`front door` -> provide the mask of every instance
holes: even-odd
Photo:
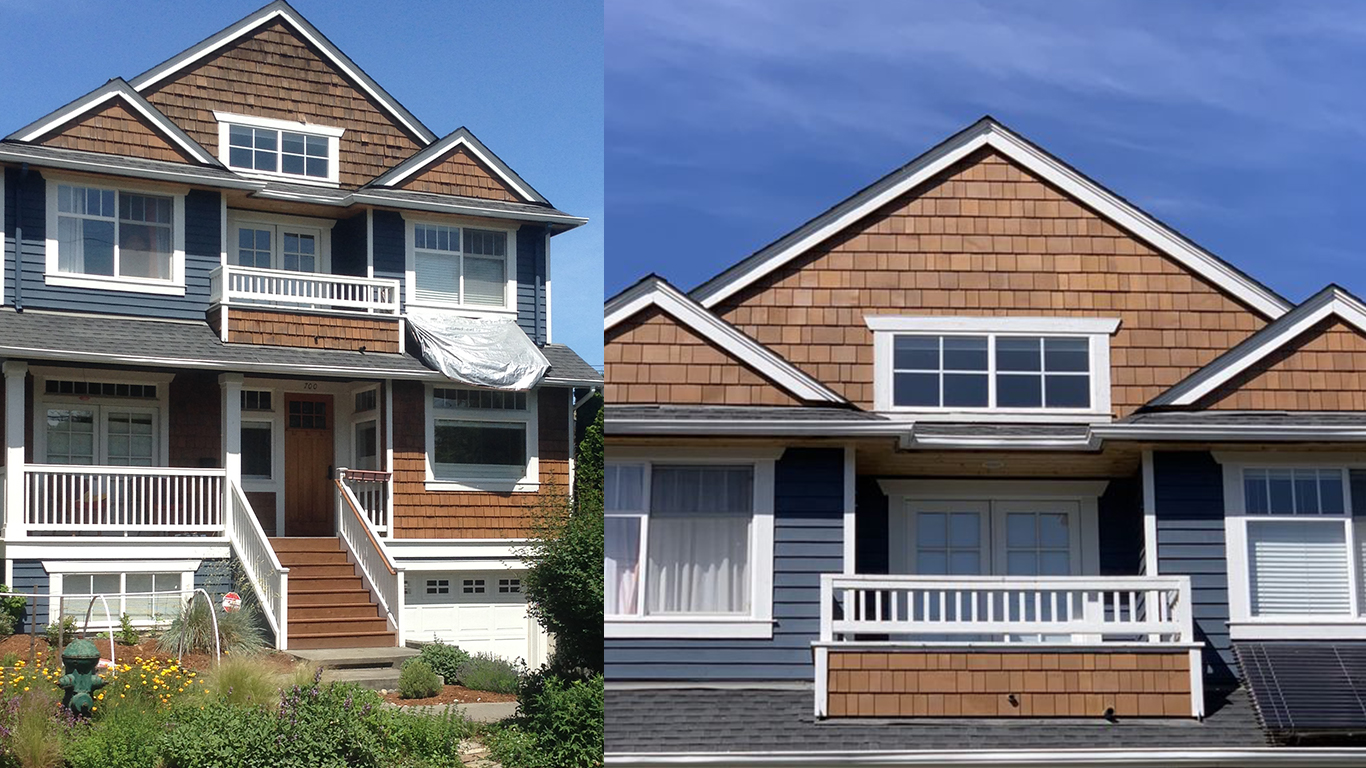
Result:
[[[285,429],[285,536],[335,536],[333,500],[334,496],[331,478],[334,452],[333,431],[333,399],[331,395],[287,393],[285,397],[286,416]]]

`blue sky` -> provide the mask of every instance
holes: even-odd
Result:
[[[777,238],[983,115],[991,114],[1295,302],[1333,281],[1366,295],[1366,150],[1366,95],[1359,75],[1366,70],[1366,7],[1357,2],[1206,2],[1050,0],[1043,2],[869,0],[853,3],[806,0],[693,0],[673,3],[607,0],[608,198],[613,217],[607,273],[609,296],[652,270],[688,289]]]
[[[376,3],[353,0],[292,0],[292,5],[439,136],[465,125],[559,209],[592,219],[588,225],[552,239],[554,341],[568,344],[594,366],[602,363],[601,307],[603,284],[603,16],[601,2],[544,0]],[[7,31],[0,53],[0,136],[8,133],[117,76],[129,78],[166,59],[256,10],[268,0],[218,0],[214,3],[154,0],[0,0],[0,20]]]

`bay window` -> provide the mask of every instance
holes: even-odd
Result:
[[[608,460],[605,470],[605,608],[610,636],[625,637],[673,636],[771,637],[773,530],[772,505],[772,461],[698,455],[695,459]]]

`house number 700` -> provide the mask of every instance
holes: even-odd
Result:
[[[317,390],[319,386],[317,382],[305,382],[303,386],[305,390]]]

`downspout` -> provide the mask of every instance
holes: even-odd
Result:
[[[14,277],[14,304],[16,312],[23,312],[22,285],[22,254],[23,232],[22,222],[23,202],[23,192],[29,170],[28,163],[21,163],[19,181],[15,189],[15,196]]]

